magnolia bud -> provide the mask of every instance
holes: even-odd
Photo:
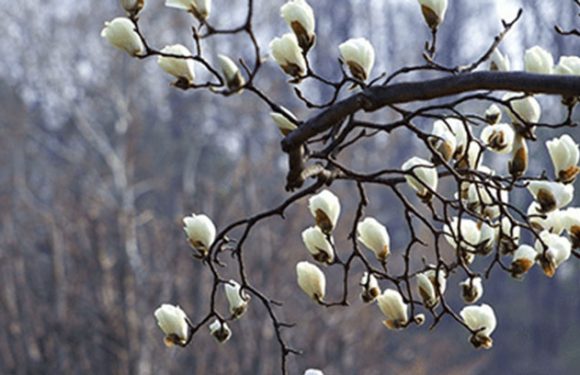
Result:
[[[405,162],[401,167],[403,171],[409,173],[409,174],[404,175],[408,185],[416,191],[418,196],[425,201],[429,201],[432,196],[431,190],[434,191],[437,189],[438,181],[438,174],[436,168],[429,162],[418,157],[413,157]]]
[[[580,157],[579,147],[567,133],[559,138],[555,138],[545,143],[547,147],[553,164],[557,180],[566,183],[573,183],[580,170],[578,164]]]
[[[366,303],[374,301],[381,293],[378,283],[377,279],[371,274],[365,272],[362,277],[360,284],[362,286],[361,299]]]
[[[390,238],[386,228],[374,218],[368,217],[358,223],[357,228],[358,240],[363,243],[366,247],[374,252],[377,259],[384,263],[390,252]]]
[[[121,5],[124,9],[129,15],[134,16],[138,14],[143,8],[145,3],[145,0],[120,0]]]
[[[115,47],[123,50],[133,56],[142,56],[147,52],[144,44],[136,30],[135,25],[132,21],[124,17],[118,17],[109,22],[105,22],[105,26],[101,32],[101,37],[106,38],[109,43]]]
[[[503,98],[504,101],[509,101],[512,110],[507,111],[508,116],[510,117],[513,123],[518,124],[523,120],[527,123],[536,123],[540,120],[541,114],[541,107],[537,100],[532,96],[525,96],[521,93],[507,93]],[[515,98],[521,98],[519,99],[513,99]]]
[[[476,302],[482,297],[483,293],[483,286],[481,277],[475,277],[473,278],[468,278],[459,284],[461,288],[462,292],[462,298],[467,304],[471,304]]]
[[[335,227],[340,213],[340,202],[337,196],[328,190],[324,190],[309,199],[309,208],[312,215],[316,221],[316,225],[326,234],[330,234]]]
[[[305,0],[291,0],[283,5],[280,10],[281,11],[281,15],[287,23],[292,29],[297,38],[299,45],[306,54],[310,48],[314,45],[315,39],[315,19],[313,10]]]
[[[574,194],[574,189],[573,185],[565,185],[561,183],[546,181],[533,181],[528,184],[528,189],[533,196],[535,200],[539,205],[539,213],[545,213],[550,212],[563,207],[570,203],[572,201]]]
[[[298,121],[293,114],[284,107],[280,107],[282,111],[284,111],[286,115],[276,112],[271,112],[270,115],[276,124],[282,135],[287,136],[291,132],[297,128]]]
[[[504,124],[489,125],[484,128],[481,134],[481,140],[489,149],[500,154],[506,154],[511,152],[513,147],[515,136],[515,132],[511,125],[503,123]]]
[[[496,104],[492,104],[485,112],[485,116],[486,122],[487,122],[491,125],[499,123],[500,122],[502,113],[500,109]]]
[[[326,281],[324,273],[316,266],[306,261],[302,261],[297,264],[296,268],[298,285],[309,297],[319,302],[323,301],[325,294]]]
[[[527,144],[525,138],[518,134],[517,133],[514,139],[514,143],[512,149],[512,154],[511,159],[508,164],[508,169],[511,175],[517,178],[522,176],[527,171],[529,159],[528,153],[528,149]]]
[[[385,315],[386,319],[383,323],[389,330],[403,329],[408,323],[407,305],[405,304],[401,295],[398,291],[391,289],[386,289],[377,299],[377,303],[382,313]]]
[[[215,239],[216,233],[216,228],[212,221],[205,215],[201,215],[191,214],[193,215],[183,218],[184,230],[192,247],[199,252],[201,256],[205,256],[209,250]]]
[[[308,250],[316,261],[323,263],[332,264],[334,260],[334,252],[332,244],[324,233],[320,229],[319,227],[316,226],[305,229],[302,233],[302,239]]]
[[[421,313],[416,315],[413,318],[414,323],[418,326],[422,326],[424,324],[425,320],[425,315]]]
[[[567,216],[565,212],[560,210],[557,210],[547,213],[542,212],[540,204],[537,202],[532,202],[528,208],[527,213],[528,218],[533,228],[540,232],[546,230],[559,235],[565,228],[565,217]]]
[[[225,293],[229,304],[231,314],[233,318],[238,318],[242,316],[245,312],[250,298],[246,293],[241,290],[241,286],[237,282],[233,280],[229,280],[229,282],[224,284]]]
[[[157,323],[165,335],[164,343],[169,347],[175,345],[184,347],[188,343],[191,333],[190,327],[188,323],[186,314],[180,307],[167,304],[162,304],[154,313],[154,315],[157,320]]]
[[[430,28],[434,30],[443,22],[448,4],[447,0],[418,0],[421,7],[422,13],[427,24]]]
[[[210,333],[218,342],[223,343],[227,342],[231,338],[232,333],[230,329],[226,323],[219,320],[215,319],[209,326]]]
[[[502,55],[502,53],[496,48],[493,52],[491,56],[489,71],[497,71],[506,72],[510,70],[510,63],[509,59],[507,55]]]
[[[306,61],[303,55],[297,39],[295,35],[291,33],[287,33],[280,38],[274,38],[270,43],[270,48],[272,57],[285,73],[295,78],[299,78],[306,74],[307,66]]]
[[[159,66],[167,73],[176,77],[180,81],[189,84],[193,83],[195,78],[194,65],[191,52],[184,46],[179,44],[167,46],[161,50],[161,54],[180,56],[184,58],[159,56],[157,61]]]
[[[511,267],[511,274],[513,278],[520,279],[532,268],[536,260],[538,254],[535,249],[528,245],[522,245],[514,252]]]
[[[305,375],[324,375],[324,374],[321,370],[315,369],[307,369],[304,374]]]
[[[557,66],[555,67],[554,72],[561,75],[580,75],[580,57],[576,56],[561,56]]]
[[[570,257],[572,246],[568,239],[546,231],[540,233],[540,240],[537,240],[535,244],[535,248],[538,254],[539,262],[546,276],[553,277],[557,268]],[[544,250],[544,244],[546,247]]]
[[[233,92],[237,91],[246,83],[239,69],[235,63],[229,57],[219,54],[218,58],[228,89]]]
[[[369,77],[375,61],[375,52],[371,43],[366,38],[354,38],[346,41],[339,45],[339,49],[342,61],[348,66],[353,77],[361,81],[366,81]]]
[[[553,70],[554,61],[552,56],[549,52],[538,46],[536,46],[529,49],[525,51],[524,59],[525,71],[532,73],[543,74],[552,74]]]
[[[184,10],[193,14],[198,20],[203,21],[208,18],[211,11],[211,0],[165,0],[165,6]]]
[[[571,242],[574,249],[580,249],[580,208],[570,208],[565,210],[560,220],[563,228],[565,228],[568,233]]]
[[[450,125],[446,122],[442,120],[436,120],[433,125],[433,132],[432,130],[433,137],[429,139],[430,144],[435,148],[439,155],[444,161],[449,162],[454,155],[456,150],[457,144],[457,140],[455,135]]]
[[[432,269],[416,275],[419,294],[421,297],[426,308],[431,309],[439,303],[439,296],[445,292],[446,286],[446,281],[445,272],[440,269],[439,271]],[[438,288],[440,292],[436,292]]]
[[[477,252],[480,245],[481,235],[481,230],[479,226],[475,221],[468,219],[454,217],[450,224],[446,224],[443,229],[445,238],[450,245],[457,250],[459,256],[461,256],[466,263],[469,264],[473,261],[475,252]],[[458,245],[457,241],[461,236],[461,241]]]
[[[469,306],[465,307],[461,310],[460,315],[468,328],[474,332],[469,341],[477,348],[491,349],[493,342],[490,336],[495,329],[497,325],[495,314],[492,308],[489,305],[483,304],[480,306]]]
[[[509,254],[514,252],[518,246],[520,238],[521,230],[520,226],[514,226],[513,222],[507,217],[503,217],[501,221],[500,226],[497,231],[497,240],[499,243],[499,250],[502,255]]]

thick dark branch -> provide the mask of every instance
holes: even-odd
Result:
[[[327,130],[348,116],[360,110],[373,111],[381,108],[387,105],[434,99],[462,93],[480,90],[500,90],[541,94],[554,94],[566,96],[580,96],[580,77],[552,75],[542,75],[519,72],[476,72],[467,74],[447,77],[431,80],[416,82],[399,83],[384,87],[378,86],[368,88],[341,101],[321,112],[284,138],[282,142],[282,149],[286,152],[290,152],[303,144],[309,139]]]

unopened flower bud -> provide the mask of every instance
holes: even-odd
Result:
[[[101,32],[101,37],[106,38],[109,43],[115,47],[123,50],[132,56],[141,56],[145,54],[146,49],[144,44],[136,30],[135,25],[130,19],[123,17],[118,17],[109,22],[105,22],[105,26]]]
[[[461,310],[460,315],[467,326],[474,332],[469,341],[477,348],[491,349],[493,342],[491,335],[497,325],[495,314],[492,308],[489,305],[483,304],[480,306],[469,306],[465,307]]]
[[[309,199],[309,208],[312,215],[316,221],[316,225],[326,234],[330,234],[336,225],[340,214],[340,202],[337,196],[328,190],[324,190]]]
[[[391,289],[386,289],[377,299],[377,303],[382,313],[385,315],[386,319],[383,323],[389,330],[395,330],[404,328],[408,323],[407,305],[405,304],[401,295],[398,291]]]
[[[187,320],[187,317],[185,313],[180,307],[167,304],[163,304],[154,313],[158,325],[165,335],[164,343],[169,347],[175,345],[184,347],[188,342],[191,334],[191,330]]]
[[[304,0],[290,0],[280,8],[281,15],[292,29],[297,38],[299,45],[305,53],[314,45],[315,39],[315,19],[313,10],[309,4]]]
[[[209,326],[210,333],[218,342],[223,343],[227,342],[231,338],[232,333],[230,329],[226,323],[219,320],[215,319]]]
[[[342,61],[348,66],[353,77],[361,81],[366,81],[369,77],[375,61],[375,52],[371,43],[366,38],[353,38],[339,45],[339,49]]]

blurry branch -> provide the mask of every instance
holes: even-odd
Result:
[[[573,36],[580,37],[580,29],[577,28],[566,31],[559,26],[557,25],[553,27],[557,33],[564,36]],[[579,6],[580,8],[580,0],[573,0],[575,4]],[[578,17],[580,17],[580,13],[579,12]]]

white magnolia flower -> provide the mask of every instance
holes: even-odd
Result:
[[[145,4],[145,0],[120,0],[121,5],[126,12],[130,15],[135,15],[139,13],[143,8]]]
[[[572,248],[570,241],[566,238],[547,231],[540,232],[540,240],[537,240],[535,244],[535,248],[538,254],[538,258],[544,272],[549,277],[553,277],[557,268],[570,257]],[[543,248],[545,243],[546,249]]]
[[[302,261],[297,264],[296,268],[298,285],[309,297],[317,301],[321,301],[324,299],[326,282],[325,275],[317,266],[306,261]]]
[[[381,291],[377,280],[374,275],[370,274],[370,277],[368,272],[364,272],[363,276],[362,276],[360,284],[362,288],[361,299],[366,303],[374,301],[381,293]]]
[[[230,312],[234,318],[238,318],[242,316],[245,312],[250,298],[246,293],[241,290],[240,284],[233,280],[228,280],[230,281],[224,284],[225,293],[230,307]]]
[[[178,345],[182,347],[186,345],[189,339],[191,333],[186,314],[179,306],[175,306],[168,304],[162,304],[154,313],[158,325],[165,335],[164,343],[168,346]]]
[[[377,259],[384,262],[390,253],[390,238],[386,227],[372,217],[368,217],[358,223],[357,230],[358,240],[363,243],[366,247],[374,252]]]
[[[538,202],[532,202],[529,207],[527,211],[527,215],[529,220],[531,224],[536,230],[541,231],[546,230],[553,233],[557,234],[561,234],[565,228],[565,223],[564,219],[566,215],[565,211],[557,210],[547,213],[543,213],[540,206]]]
[[[532,73],[545,74],[552,74],[553,70],[554,62],[552,55],[544,49],[538,46],[535,46],[525,51],[524,59],[525,71]]]
[[[475,332],[470,338],[470,342],[477,348],[481,347],[485,349],[489,349],[493,346],[493,341],[490,336],[495,329],[497,325],[495,314],[492,308],[488,304],[483,304],[479,306],[469,306],[465,307],[461,310],[460,315],[465,323],[471,330]]]
[[[488,68],[492,71],[499,71],[506,72],[510,70],[510,62],[508,56],[501,53],[497,47],[493,52],[491,56],[490,63],[490,68]]]
[[[280,8],[281,15],[287,23],[292,29],[298,40],[299,45],[305,53],[312,47],[315,41],[315,21],[314,12],[310,5],[304,0],[290,0]]]
[[[449,124],[442,120],[438,120],[433,123],[433,128],[432,133],[433,137],[430,140],[431,145],[436,149],[441,158],[447,162],[454,156],[457,146],[457,139],[454,132]]]
[[[519,243],[521,232],[521,228],[513,223],[508,217],[503,217],[497,229],[497,241],[499,242],[500,252],[502,254],[510,254],[514,252],[517,248]]]
[[[181,56],[185,58],[159,56],[157,61],[159,66],[166,72],[171,75],[190,84],[194,82],[195,76],[193,59],[191,59],[192,54],[186,47],[180,44],[165,46],[161,51],[162,54]]]
[[[528,245],[522,245],[514,252],[511,267],[511,274],[514,278],[521,279],[525,273],[526,273],[532,268],[535,263],[537,255],[538,254],[534,248]]]
[[[511,175],[518,177],[522,176],[527,171],[529,160],[529,155],[528,150],[527,143],[524,137],[517,133],[514,139],[514,143],[512,149],[511,159],[508,164],[508,168]]]
[[[427,24],[431,29],[436,29],[443,22],[448,4],[448,0],[418,0],[421,7],[422,13]]]
[[[227,86],[231,91],[237,91],[246,83],[238,67],[233,60],[232,60],[227,56],[220,54],[218,58],[222,72],[224,76]]]
[[[508,124],[503,123],[495,125],[488,125],[482,130],[481,137],[482,142],[491,150],[500,154],[506,154],[511,153],[513,147],[515,136],[515,132],[512,126]]]
[[[145,46],[139,35],[137,34],[134,23],[130,19],[123,17],[118,17],[109,22],[105,22],[105,26],[101,32],[101,37],[106,38],[109,43],[115,47],[123,50],[133,56],[140,56],[145,54],[146,50]]]
[[[304,243],[308,250],[315,260],[322,263],[332,264],[334,260],[334,252],[332,244],[328,240],[326,235],[322,232],[318,226],[314,226],[306,229],[302,233],[302,238]]]
[[[468,143],[468,135],[469,125],[467,125],[461,120],[456,118],[448,117],[441,120],[436,121],[444,124],[438,126],[445,126],[445,128],[449,129],[454,136],[456,140],[455,145],[456,143],[454,158],[458,160],[463,157],[467,149]]]
[[[369,78],[373,66],[375,61],[375,52],[371,43],[366,38],[352,38],[339,45],[339,49],[342,61],[347,64],[353,77],[361,81],[364,81]]]
[[[578,146],[567,133],[559,138],[555,138],[545,143],[547,147],[554,167],[556,176],[558,180],[564,183],[569,183],[573,182],[580,171],[580,167],[577,166],[580,158],[580,152]]]
[[[434,269],[431,269],[416,275],[419,294],[421,297],[426,308],[430,309],[436,306],[439,302],[439,296],[445,292],[447,279],[446,279],[445,272],[441,269],[438,271]],[[439,290],[439,295],[437,292],[437,287]]]
[[[230,329],[226,323],[219,320],[215,319],[209,326],[210,333],[218,342],[223,343],[229,340],[232,334]]]
[[[472,304],[478,301],[482,297],[483,293],[483,285],[481,277],[478,276],[473,278],[468,277],[467,279],[459,283],[462,293],[462,297],[466,304]]]
[[[504,204],[509,202],[509,192],[501,188],[499,184],[497,185],[490,180],[483,176],[477,178],[478,182],[474,182],[467,185],[467,188],[462,187],[464,201],[469,209],[473,211],[493,219],[497,218],[501,214],[500,204]],[[495,172],[484,166],[480,166],[477,170],[486,175],[493,176]]]
[[[477,252],[480,245],[481,233],[481,228],[474,220],[469,219],[454,217],[450,224],[446,224],[444,227],[445,238],[451,247],[464,251],[472,256],[467,256],[468,260],[472,258],[473,253]],[[461,242],[458,246],[458,240],[461,235]]]
[[[485,118],[488,123],[492,125],[500,122],[502,114],[501,110],[496,104],[492,104],[485,112]]]
[[[580,57],[576,56],[561,56],[557,66],[553,69],[556,74],[567,75],[580,75]]]
[[[570,184],[566,185],[561,183],[549,181],[533,181],[528,184],[528,189],[533,196],[535,200],[539,205],[539,212],[544,213],[550,212],[562,208],[567,205],[572,201],[574,194],[574,186]]]
[[[431,190],[435,191],[437,189],[438,181],[438,174],[435,166],[431,163],[418,157],[413,157],[406,161],[401,167],[403,171],[411,173],[413,175],[406,175],[405,178],[410,187],[416,191],[418,196],[425,200],[429,200],[432,195]]]
[[[281,133],[286,136],[291,132],[297,128],[298,121],[294,115],[288,110],[284,107],[281,106],[281,111],[284,111],[286,115],[278,112],[271,112],[270,115],[276,124]]]
[[[479,169],[483,161],[484,151],[483,147],[477,142],[472,141],[467,144],[467,151],[457,155],[456,159],[458,159],[457,163],[457,167],[461,169],[469,168],[470,169]]]
[[[197,215],[192,212],[192,216],[188,216],[183,219],[184,226],[184,230],[188,238],[190,245],[195,249],[200,252],[201,256],[207,254],[216,237],[216,228],[210,218],[203,214]]]
[[[326,234],[330,234],[336,225],[340,214],[340,202],[337,196],[328,190],[324,190],[309,199],[309,208],[312,215],[315,218],[317,226]]]
[[[387,328],[392,330],[404,328],[407,325],[408,321],[407,305],[405,304],[401,295],[398,291],[391,289],[386,289],[377,299],[377,303],[382,313],[385,315],[386,319],[383,323]]]
[[[570,208],[564,211],[561,219],[561,223],[568,233],[574,249],[580,248],[580,208]]]
[[[275,38],[271,41],[269,46],[270,48],[272,57],[285,73],[293,77],[298,78],[302,76],[306,73],[307,69],[306,61],[303,55],[297,39],[295,35],[291,33],[287,33],[279,38]]]
[[[480,235],[479,244],[477,249],[478,253],[485,256],[490,254],[492,252],[497,236],[497,228],[484,222],[479,224],[480,228]]]
[[[541,107],[537,100],[532,96],[526,96],[522,93],[507,93],[503,98],[504,101],[508,101],[513,109],[506,112],[514,123],[520,124],[521,120],[516,115],[516,114],[527,123],[536,123],[540,120],[541,114]]]
[[[211,10],[211,0],[165,0],[165,6],[180,9],[187,11],[193,14],[197,18],[202,21],[208,18],[210,14]]]
[[[324,375],[324,374],[321,370],[315,369],[307,369],[304,374],[305,375]]]

